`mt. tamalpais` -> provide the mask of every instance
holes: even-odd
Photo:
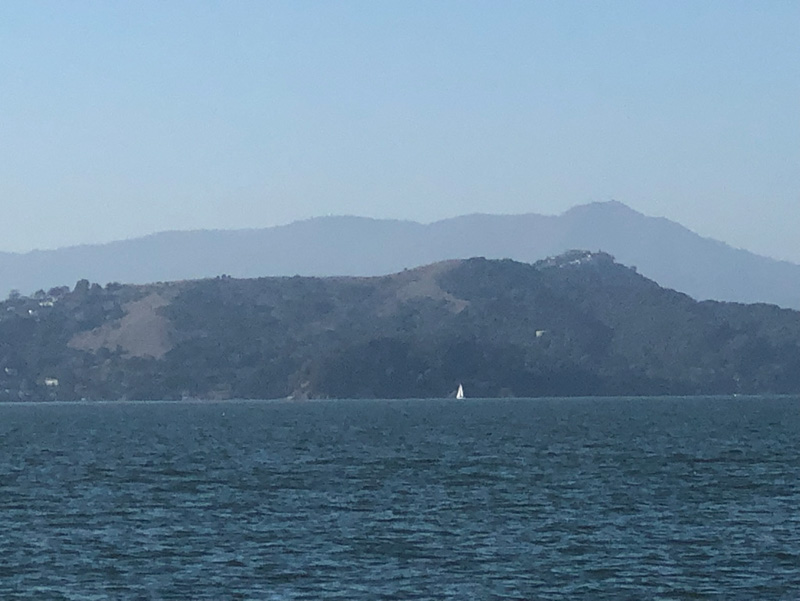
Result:
[[[442,262],[381,277],[280,277],[253,279],[218,278],[146,285],[92,284],[83,279],[71,290],[63,286],[29,296],[13,294],[0,305],[0,400],[246,398],[445,397],[462,384],[468,397],[521,396],[800,393],[800,313],[770,305],[698,301],[662,287],[602,252],[574,251],[533,264],[479,258]]]
[[[577,206],[556,217],[536,214],[510,215],[465,215],[428,224],[405,221],[369,219],[358,217],[323,217],[276,227],[252,230],[163,232],[146,237],[100,245],[74,247],[21,254],[0,253],[0,291],[18,290],[25,293],[86,279],[101,283],[114,281],[134,284],[213,277],[223,273],[242,278],[269,276],[369,276],[384,275],[440,261],[481,256],[491,259],[507,258],[530,263],[577,248],[605,251],[662,285],[699,299],[771,303],[800,310],[800,265],[766,258],[701,236],[668,219],[645,216],[618,202],[613,201]]]

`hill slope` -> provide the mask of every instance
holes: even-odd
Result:
[[[73,290],[55,289],[46,294],[10,299],[0,305],[0,398],[7,400],[47,398],[273,398],[287,395],[321,397],[433,397],[449,395],[462,382],[469,396],[503,396],[800,392],[800,313],[771,306],[702,302],[660,286],[602,253],[576,251],[532,265],[506,260],[471,259],[439,263],[382,277],[213,279],[141,286],[99,286],[83,281]]]

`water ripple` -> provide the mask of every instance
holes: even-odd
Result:
[[[800,590],[800,473],[800,403],[795,399],[736,399],[424,401],[377,401],[2,405],[0,410],[0,599],[242,599],[398,599],[675,600],[796,599]]]

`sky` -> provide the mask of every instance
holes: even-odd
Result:
[[[615,199],[643,213],[672,219],[703,235],[766,255],[800,263],[800,3],[796,0],[547,1],[543,0],[249,1],[158,0],[45,2],[0,2],[0,250],[17,252],[130,238],[165,230],[267,227],[316,216],[346,214],[427,222],[472,212],[558,214],[577,204]]]

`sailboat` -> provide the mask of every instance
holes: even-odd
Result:
[[[464,399],[465,397],[463,388],[462,384],[459,384],[455,397],[457,399]]]

